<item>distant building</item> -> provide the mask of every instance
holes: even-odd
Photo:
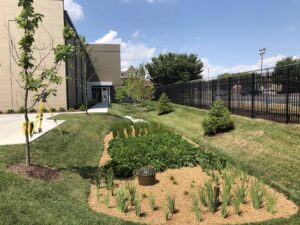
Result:
[[[137,69],[135,67],[131,66],[125,71],[122,71],[121,74],[122,85],[124,85],[126,80],[131,76],[135,76],[137,73]]]

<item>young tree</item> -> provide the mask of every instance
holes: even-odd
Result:
[[[58,70],[61,63],[66,60],[69,54],[75,50],[72,45],[59,45],[53,48],[54,56],[55,54],[54,61],[52,68],[45,68],[41,73],[37,74],[37,70],[45,58],[41,59],[41,61],[37,62],[34,57],[35,44],[35,33],[39,26],[39,23],[42,22],[43,15],[35,12],[33,5],[33,0],[19,0],[18,5],[21,9],[21,14],[16,18],[17,26],[21,29],[22,37],[18,44],[19,44],[19,60],[18,64],[21,70],[20,74],[21,86],[24,90],[24,107],[25,129],[26,150],[25,151],[26,164],[28,167],[31,163],[28,127],[29,122],[28,115],[28,111],[30,108],[28,100],[29,93],[33,93],[35,97],[31,107],[32,107],[42,98],[51,95],[56,95],[57,90],[55,86],[61,84],[63,78],[58,75]],[[70,38],[74,37],[74,32],[72,28],[68,27],[63,31],[65,38]]]
[[[116,87],[115,99],[121,103],[122,104],[124,99],[127,97],[126,86],[121,86],[117,88]]]
[[[167,114],[173,111],[173,110],[170,99],[168,97],[166,94],[167,93],[162,93],[159,99],[157,108],[158,114],[159,115]]]
[[[160,54],[158,58],[152,58],[152,62],[147,64],[146,67],[155,85],[164,85],[168,84],[184,82],[192,80],[201,79],[202,77],[201,73],[203,72],[203,62],[199,59],[197,55],[193,54],[185,54],[169,53],[167,54]]]

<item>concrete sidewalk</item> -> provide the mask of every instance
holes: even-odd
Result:
[[[2,114],[4,115],[0,115],[0,146],[4,145],[25,144],[25,137],[22,133],[22,125],[24,121],[24,115],[22,114]],[[48,119],[52,117],[50,113],[45,113],[44,116],[42,127],[43,128],[43,132],[34,134],[33,137],[30,137],[30,142],[34,141],[35,140],[48,132],[64,122],[64,120],[57,120],[57,124],[52,120]],[[33,122],[35,121],[35,119],[36,113],[32,113],[30,114],[29,115],[29,120]],[[58,115],[58,113],[54,113],[54,115]]]
[[[106,103],[99,103],[97,104],[91,108],[89,110],[88,108],[88,113],[107,113],[108,111],[108,104]]]

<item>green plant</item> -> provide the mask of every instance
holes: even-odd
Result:
[[[230,201],[231,193],[230,195],[231,186],[228,186],[228,185],[224,183],[223,187],[223,191],[221,196],[222,202],[222,204],[226,204],[226,206],[229,205]]]
[[[155,203],[155,197],[152,192],[149,197],[149,201],[150,207],[152,211],[155,211],[156,208]]]
[[[51,108],[50,111],[52,112],[56,112],[57,111],[56,108]]]
[[[104,199],[106,208],[110,208],[110,194],[111,193],[107,192]]]
[[[116,207],[119,211],[124,213],[127,212],[128,208],[127,197],[127,192],[125,188],[123,187],[121,187],[117,190],[115,198],[116,200]]]
[[[205,191],[203,188],[199,188],[198,192],[200,201],[201,203],[204,207],[207,206],[207,199]]]
[[[141,215],[141,206],[142,202],[140,197],[139,196],[135,196],[134,202],[135,208],[135,212],[136,216],[140,217]]]
[[[165,221],[168,221],[170,218],[170,212],[166,204],[165,206],[164,204],[163,209],[164,217]]]
[[[193,210],[195,214],[197,221],[199,221],[199,222],[203,220],[203,216],[200,208],[198,205],[193,205]]]
[[[81,111],[85,111],[86,110],[86,106],[83,104],[82,103],[79,107],[80,112]]]
[[[218,173],[217,173],[214,171],[212,171],[211,175],[212,173],[212,179],[215,185],[218,185],[219,183],[219,177]]]
[[[157,112],[158,110],[158,115],[168,114],[169,113],[173,111],[172,104],[171,106],[170,100],[166,94],[167,93],[162,93],[158,101]]]
[[[226,166],[226,160],[218,155],[204,151],[203,150],[193,146],[186,141],[181,138],[183,137],[167,132],[159,132],[161,133],[149,134],[133,138],[116,138],[111,141],[109,147],[108,152],[112,159],[108,162],[107,167],[112,169],[117,177],[130,177],[135,174],[136,174],[139,168],[150,165],[154,168],[156,172],[161,172],[167,169],[195,165],[200,164],[203,168],[208,167],[213,167],[219,159],[223,162],[222,166]]]
[[[16,112],[12,109],[8,109],[6,113],[9,114],[14,114]]]
[[[75,111],[75,109],[71,107],[68,109],[68,111],[73,112]]]
[[[217,210],[219,206],[219,197],[220,191],[219,186],[214,186],[214,188],[210,182],[206,182],[205,185],[207,197],[207,203],[209,210],[213,213],[215,213]]]
[[[126,184],[126,189],[128,190],[129,196],[129,200],[132,207],[135,203],[136,201],[136,193],[137,195],[136,185],[132,182]]]
[[[217,99],[213,104],[209,112],[209,116],[203,120],[202,125],[203,128],[205,132],[205,135],[214,135],[218,133],[228,131],[234,128],[234,124],[232,119],[231,118],[230,113],[224,104],[224,103],[221,99]]]
[[[61,107],[59,108],[59,112],[65,112],[67,110],[65,108]]]
[[[143,193],[142,196],[143,199],[145,199],[149,196],[145,193]]]
[[[191,200],[193,207],[194,209],[194,207],[199,205],[199,201],[197,196],[193,193],[191,195]]]
[[[112,195],[113,195],[115,187],[114,178],[114,174],[112,170],[110,169],[106,170],[106,168],[102,168],[100,171],[100,175],[104,180],[105,187],[106,189],[111,191]]]
[[[252,202],[253,207],[256,209],[257,209],[261,208],[263,201],[263,191],[262,184],[256,179],[255,179],[252,184],[250,191]]]
[[[242,185],[237,185],[234,191],[234,194],[238,200],[242,203],[245,203],[245,200],[247,192],[247,187],[243,181],[241,184]]]
[[[226,202],[222,202],[221,208],[221,212],[222,218],[226,218],[228,215],[227,207],[227,203]]]
[[[241,213],[241,211],[240,206],[242,202],[241,203],[241,199],[239,199],[236,195],[233,199],[233,202],[235,214],[240,215]]]
[[[36,110],[33,108],[32,107],[29,111],[29,113],[36,113]]]
[[[20,107],[18,111],[18,113],[24,113],[25,112],[25,108],[24,107]]]
[[[276,205],[278,198],[278,197],[275,192],[273,193],[267,192],[266,190],[265,195],[265,199],[267,210],[269,213],[274,214],[276,211]]]
[[[175,195],[171,196],[168,192],[167,197],[167,208],[168,208],[170,213],[173,214],[177,213],[176,212],[175,199]]]

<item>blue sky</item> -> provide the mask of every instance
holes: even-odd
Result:
[[[278,60],[285,56],[300,57],[300,0],[295,0],[65,0],[65,5],[71,16],[79,33],[86,36],[90,43],[117,43],[122,45],[121,61],[123,70],[132,64],[136,66],[140,63],[147,62],[153,57],[163,52],[177,52],[196,53],[204,62],[206,67],[210,67],[210,77],[223,72],[237,72],[256,69],[259,67],[259,58],[258,49],[263,47],[267,48],[265,66],[272,66]]]

